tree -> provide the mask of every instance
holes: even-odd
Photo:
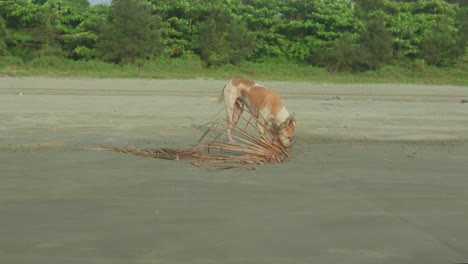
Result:
[[[236,64],[248,56],[254,47],[254,38],[248,31],[246,26],[239,18],[234,16],[225,6],[214,6],[209,12],[206,21],[202,22],[200,26],[198,39],[196,41],[201,59],[205,62],[207,66],[217,66],[230,63]]]
[[[39,11],[37,15],[37,21],[36,25],[32,29],[32,34],[37,45],[39,49],[38,54],[40,57],[41,55],[50,56],[63,55],[62,46],[62,32],[60,28],[60,21],[63,17],[62,11],[64,8],[62,1],[58,0],[50,0],[39,7]]]
[[[0,54],[6,54],[28,60],[40,56],[57,56],[75,59],[96,59],[117,63],[130,63],[155,58],[163,52],[168,57],[182,57],[186,55],[198,55],[207,65],[215,66],[227,63],[237,63],[245,59],[259,62],[271,60],[282,62],[310,63],[326,67],[331,70],[357,71],[377,68],[383,65],[397,61],[420,60],[438,66],[448,66],[460,60],[468,42],[468,1],[462,0],[235,0],[114,0],[111,6],[90,6],[87,0],[0,0]]]
[[[283,45],[287,38],[278,31],[278,30],[285,22],[280,13],[280,1],[262,0],[243,0],[235,11],[242,16],[246,24],[248,31],[255,36],[255,46],[250,57],[252,60],[261,61],[275,59],[284,59],[287,57],[283,49]]]
[[[369,53],[369,56],[364,56],[369,59],[364,62],[368,69],[376,69],[382,65],[390,63],[393,55],[392,40],[392,36],[390,32],[386,29],[385,21],[382,16],[376,16],[367,22],[366,26],[361,33],[360,40],[359,38],[360,47],[365,53]]]
[[[456,32],[447,31],[445,27],[440,24],[434,25],[433,29],[427,33],[421,42],[421,57],[429,64],[437,66],[449,66],[454,64],[458,58],[462,56],[464,52],[463,45],[456,43],[462,40],[453,36],[456,36]]]
[[[302,61],[311,54],[312,50],[329,47],[345,33],[355,33],[359,31],[361,27],[360,21],[356,17],[353,3],[347,0],[310,1],[296,0],[286,0],[281,2],[280,14],[284,22],[278,29],[280,34],[284,35],[286,40],[283,44],[283,48],[290,59]]]
[[[34,57],[36,52],[40,49],[40,46],[33,36],[32,32],[32,28],[36,26],[40,23],[37,16],[35,16],[39,11],[39,6],[33,3],[29,0],[19,0],[15,1],[0,1],[0,17],[3,18],[7,36],[6,45],[8,52],[13,56],[30,59]]]
[[[464,0],[447,0],[447,2],[455,4],[457,4],[461,7],[467,7],[468,5],[468,1]]]
[[[368,70],[376,67],[376,61],[372,53],[367,49],[362,47],[357,40],[357,36],[350,33],[344,33],[340,38],[334,41],[332,46],[315,50],[314,55],[310,59],[313,64],[324,67],[331,72],[356,72]]]
[[[467,5],[459,9],[457,17],[460,25],[459,38],[459,45],[461,50],[464,50],[465,48],[468,44],[468,2]]]
[[[161,17],[161,39],[164,49],[164,54],[169,57],[179,57],[191,52],[195,49],[193,39],[197,33],[198,25],[207,15],[208,4],[206,0],[151,0],[154,12]]]
[[[382,0],[354,0],[354,1],[359,8],[359,15],[362,19],[362,17],[366,17],[366,15],[372,12],[380,10],[381,11],[385,10],[384,9],[384,5]]]
[[[117,63],[130,63],[134,62],[138,59],[151,59],[157,56],[161,53],[161,48],[159,26],[159,21],[158,17],[152,15],[149,9],[142,1],[136,0],[113,0],[111,7],[109,21],[102,29],[101,38],[96,45],[96,52],[97,56],[105,61]]]
[[[0,18],[0,56],[2,56],[8,54],[7,48],[5,40],[7,39],[7,30],[4,21],[4,20],[1,15]]]
[[[102,5],[97,5],[82,10],[79,12],[77,11],[81,9],[73,9],[80,15],[71,15],[69,19],[67,19],[67,29],[64,34],[63,39],[63,48],[67,53],[67,57],[77,60],[83,59],[88,60],[94,58],[94,49],[101,35],[101,28],[106,24],[109,13],[109,8]]]
[[[457,6],[446,2],[442,0],[422,0],[415,2],[399,2],[385,1],[385,11],[389,26],[388,29],[392,32],[393,38],[393,44],[396,55],[400,58],[421,59],[421,43],[426,36],[432,31],[438,23],[447,31],[453,33],[447,41],[452,42],[453,38],[456,38],[456,32],[458,32],[457,24],[456,20]]]
[[[364,25],[360,32],[360,36],[358,40],[359,46],[363,51],[363,52],[368,54],[368,60],[364,61],[367,69],[376,69],[382,65],[390,63],[393,57],[392,34],[387,28],[388,26],[388,20],[387,15],[385,12],[384,0],[356,0],[356,13],[359,19]]]

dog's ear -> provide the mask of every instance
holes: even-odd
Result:
[[[290,127],[294,127],[295,129],[296,125],[296,119],[295,118],[291,118],[289,121],[288,127],[289,126]]]
[[[295,128],[296,126],[296,121],[294,116],[290,117],[292,118],[289,118],[287,125],[287,126],[291,128]]]
[[[296,126],[295,114],[294,113],[286,119],[280,126],[279,128],[282,129],[286,127],[295,128]]]

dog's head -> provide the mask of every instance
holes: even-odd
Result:
[[[294,116],[291,116],[285,120],[280,126],[279,133],[279,137],[281,142],[284,147],[288,148],[292,146],[292,142],[295,132],[296,125],[296,121]]]

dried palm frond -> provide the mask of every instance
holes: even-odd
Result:
[[[279,136],[279,127],[274,123],[261,120],[259,115],[254,114],[247,106],[245,113],[241,118],[241,120],[233,129],[233,138],[236,142],[229,142],[226,135],[227,121],[217,114],[214,119],[200,128],[206,130],[202,135],[196,145],[186,149],[173,149],[169,148],[151,149],[120,148],[110,147],[105,147],[101,149],[140,156],[172,160],[188,160],[201,162],[222,163],[253,164],[278,163],[282,162],[288,158],[287,148],[282,145]],[[218,169],[226,169],[236,167],[232,165],[219,166]],[[191,163],[197,166],[204,167],[196,163]]]

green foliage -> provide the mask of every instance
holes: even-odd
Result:
[[[421,42],[421,57],[426,62],[431,65],[442,66],[450,66],[456,63],[456,60],[462,55],[464,51],[462,45],[458,45],[459,39],[456,38],[456,32],[447,31],[443,25],[435,25],[432,30],[426,34]]]
[[[441,68],[418,62],[417,65],[385,65],[376,70],[359,73],[331,73],[322,68],[312,66],[300,65],[296,63],[286,62],[280,64],[275,61],[256,63],[245,60],[237,65],[226,64],[216,68],[209,68],[203,67],[203,63],[195,56],[188,58],[165,58],[146,62],[139,66],[132,64],[118,65],[97,60],[87,61],[76,61],[54,57],[42,57],[29,61],[24,61],[16,57],[0,56],[0,74],[11,76],[51,76],[55,77],[86,76],[104,78],[117,77],[183,79],[205,78],[228,79],[234,76],[243,76],[258,80],[301,81],[335,83],[379,83],[398,82],[419,83],[468,85],[468,76],[466,66],[464,70],[456,68]]]
[[[39,22],[35,15],[39,10],[39,6],[35,5],[29,0],[19,0],[17,1],[0,1],[0,17],[3,17],[7,37],[4,41],[7,47],[8,52],[12,55],[24,58],[28,57],[32,57],[37,46],[32,33],[32,28]]]
[[[229,63],[235,64],[247,57],[253,48],[253,36],[247,31],[247,27],[240,19],[235,17],[223,6],[219,6],[208,11],[208,16],[206,20],[200,24],[199,35],[198,39],[196,41],[200,54],[201,59],[205,62],[207,66],[217,66]]]
[[[3,56],[8,54],[7,48],[5,40],[8,38],[7,31],[4,20],[0,15],[0,56]]]
[[[384,8],[386,13],[389,25],[389,29],[393,34],[393,43],[396,55],[400,58],[404,57],[412,59],[421,58],[421,44],[425,37],[433,30],[436,25],[440,25],[447,31],[452,33],[451,38],[455,37],[458,30],[456,20],[457,6],[448,3],[442,0],[424,0],[407,3],[385,0],[384,2],[385,6]]]
[[[233,0],[226,1],[208,0],[114,0],[111,6],[89,6],[88,0],[15,0],[11,1],[0,1],[0,56],[9,55],[19,57],[23,60],[32,60],[42,57],[58,57],[76,60],[97,60],[121,64],[136,63],[141,67],[148,61],[164,58],[183,59],[198,57],[207,66],[221,67],[228,64],[240,64],[247,61],[252,62],[312,65],[324,67],[331,71],[375,71],[383,67],[396,64],[423,65],[442,67],[463,67],[468,39],[468,11],[467,0],[422,0],[418,1],[388,0]]]
[[[256,37],[255,42],[255,46],[252,53],[249,57],[254,60],[259,61],[268,60],[272,58],[281,59],[287,58],[284,52],[283,47],[286,40],[285,36],[280,33],[279,29],[284,22],[284,20],[281,15],[279,2],[266,0],[253,0],[251,1],[245,1],[240,5],[238,5],[237,13],[242,15],[247,25],[249,31],[253,33]]]
[[[356,43],[356,39],[349,33],[345,33],[338,39],[334,43],[330,48],[322,49],[318,49],[315,53],[313,60],[317,65],[324,67],[330,71],[335,72],[357,72],[374,68],[376,68],[376,62],[372,53],[367,49]]]
[[[69,20],[70,22],[74,22],[75,26],[70,28],[63,37],[63,48],[67,53],[68,57],[77,60],[83,59],[86,60],[94,59],[94,49],[96,44],[100,37],[101,32],[100,31],[103,26],[107,23],[107,18],[109,14],[109,8],[99,5],[92,7],[83,10],[77,18]]]
[[[361,33],[360,39],[361,47],[365,52],[369,54],[370,60],[366,63],[369,69],[376,69],[382,65],[391,63],[393,55],[392,40],[392,36],[390,32],[386,29],[385,21],[382,16],[376,16],[369,19],[366,26]]]
[[[354,5],[350,1],[344,0],[316,1],[285,0],[280,7],[280,11],[282,22],[278,27],[278,32],[283,36],[283,50],[287,57],[294,60],[302,61],[311,54],[312,50],[318,47],[325,48],[330,46],[345,33],[355,33],[360,29],[361,25],[360,21],[356,19],[355,14]]]
[[[63,28],[61,22],[63,17],[62,15],[66,8],[60,0],[49,0],[39,7],[39,11],[36,16],[37,22],[35,26],[31,28],[31,33],[38,51],[38,55],[45,56],[59,56],[63,55],[62,46],[61,44]]]
[[[205,0],[179,0],[175,1],[159,0],[150,0],[155,13],[157,13],[161,18],[161,39],[164,51],[164,55],[168,57],[179,57],[185,54],[193,52],[194,48],[193,39],[196,33],[197,24],[206,16],[207,4]]]
[[[7,28],[14,30],[20,30],[31,27],[37,20],[35,16],[39,10],[39,5],[35,4],[30,0],[17,0],[13,1],[0,1],[0,16],[4,18]]]
[[[468,3],[467,1],[465,7],[459,9],[457,16],[458,23],[460,24],[459,37],[460,35],[459,44],[461,49],[465,48],[467,46],[468,40]]]
[[[96,46],[97,56],[103,60],[108,62],[121,63],[132,63],[139,59],[151,59],[159,55],[161,51],[160,36],[158,29],[159,18],[152,15],[149,9],[139,0],[114,0],[112,4],[110,12],[109,23],[105,25],[102,30],[101,37]]]

